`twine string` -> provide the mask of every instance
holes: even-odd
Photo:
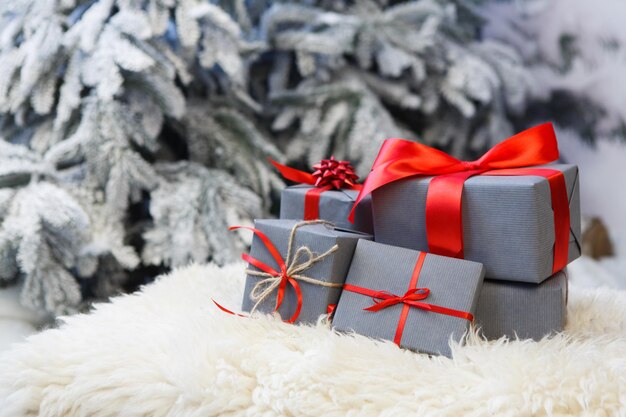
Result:
[[[255,311],[260,304],[285,282],[291,279],[316,285],[332,288],[341,288],[342,284],[326,282],[300,274],[307,270],[316,263],[321,261],[338,250],[338,244],[334,245],[322,254],[317,255],[309,248],[305,246],[301,246],[294,251],[295,238],[297,230],[301,227],[319,224],[331,227],[335,227],[332,223],[324,220],[301,221],[292,228],[289,236],[287,254],[285,261],[286,268],[281,270],[277,275],[262,271],[247,269],[246,273],[251,276],[262,278],[255,285],[250,293],[250,299],[256,302],[251,310],[251,313]]]

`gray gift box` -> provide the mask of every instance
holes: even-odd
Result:
[[[430,254],[426,254],[417,281],[416,288],[428,288],[431,294],[422,302],[474,314],[485,272],[483,266],[479,263]],[[408,249],[362,240],[357,245],[351,266],[346,279],[346,285],[352,285],[376,291],[384,291],[401,297],[407,292],[420,252]],[[420,352],[450,356],[449,339],[460,341],[470,324],[469,320],[425,310],[410,306],[399,346]],[[372,297],[344,289],[334,314],[333,321],[334,328],[340,331],[351,331],[377,339],[394,340],[404,305],[400,303],[375,312],[363,310],[375,304]]]
[[[307,247],[316,255],[321,255],[335,245],[339,246],[337,250],[298,274],[314,279],[339,285],[334,288],[298,281],[302,294],[302,308],[296,323],[316,322],[321,314],[326,314],[329,306],[337,303],[353,254],[357,241],[361,239],[371,239],[371,235],[332,227],[322,224],[300,226],[296,231],[292,247],[292,256],[298,248]],[[280,253],[283,260],[287,257],[289,238],[293,227],[302,221],[294,220],[264,219],[255,221],[255,228],[265,234]],[[251,244],[250,256],[279,271],[278,265],[260,238],[255,235]],[[295,290],[287,284],[283,301],[278,311],[283,320],[291,318],[297,308],[297,296]],[[248,274],[246,278],[242,310],[250,311],[256,303],[250,297],[251,291],[262,278]],[[269,313],[273,311],[276,303],[277,291],[274,291],[257,306],[257,311]],[[297,263],[303,263],[307,258],[303,255]],[[249,270],[260,271],[255,266],[249,265]]]
[[[462,213],[464,244],[464,258],[485,264],[487,277],[496,277],[501,280],[539,283],[552,275],[554,235],[554,223],[550,190],[547,179],[537,176],[473,176],[464,183],[462,202]],[[372,207],[376,241],[418,250],[428,251],[425,222],[425,206],[428,187],[432,177],[418,176],[388,184],[374,191]],[[578,168],[573,165],[551,164],[543,167],[562,171],[565,178],[570,208],[569,263],[581,255],[580,247],[581,235]]]
[[[371,206],[371,199],[369,196],[360,202],[355,212],[355,219],[354,224],[348,221],[348,217],[356,199],[359,193],[357,190],[342,189],[338,190],[329,190],[324,192],[320,195],[319,208],[319,218],[333,223],[338,227],[350,230],[354,230],[370,234],[373,234],[373,228]],[[302,219],[304,214],[305,193],[314,186],[301,184],[284,188],[281,195],[280,219]]]
[[[530,339],[539,340],[543,337],[563,330],[566,318],[567,286],[567,272],[562,270],[540,284],[501,281],[486,279],[483,284],[479,300],[475,319],[477,324],[488,339],[495,339],[505,336],[511,338]]]

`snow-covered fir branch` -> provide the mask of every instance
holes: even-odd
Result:
[[[283,182],[265,161],[269,157],[303,167],[331,154],[352,160],[362,176],[366,174],[382,140],[393,135],[424,141],[460,156],[472,156],[512,132],[511,117],[524,111],[532,85],[517,53],[504,43],[477,37],[483,22],[472,9],[455,0],[383,1],[296,1],[292,2],[180,0],[19,0],[0,2],[0,280],[21,285],[24,305],[56,313],[75,311],[89,297],[103,297],[144,282],[133,277],[191,262],[229,262],[245,247],[238,234],[228,234],[226,226],[269,215]]]
[[[541,119],[547,116],[583,139],[591,142],[608,138],[624,139],[626,120],[626,86],[622,81],[622,75],[626,69],[626,30],[623,24],[623,18],[626,14],[626,4],[618,0],[591,2],[583,0],[531,0],[523,2],[507,1],[492,1],[483,5],[482,12],[489,22],[485,29],[485,37],[509,44],[520,53],[533,78],[532,99],[534,103],[526,117],[531,120]]]

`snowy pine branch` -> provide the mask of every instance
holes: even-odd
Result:
[[[267,162],[267,157],[295,165],[310,165],[330,155],[351,160],[361,176],[366,175],[382,140],[391,136],[424,141],[461,156],[469,156],[506,137],[512,130],[509,117],[524,112],[532,83],[516,51],[498,41],[481,41],[476,36],[484,21],[470,8],[457,0],[381,1],[328,0],[279,2],[232,0],[20,0],[0,2],[0,279],[21,284],[24,304],[58,314],[84,307],[84,297],[105,297],[144,282],[134,278],[191,262],[227,262],[237,258],[244,245],[237,234],[227,233],[226,226],[269,215],[283,182]]]

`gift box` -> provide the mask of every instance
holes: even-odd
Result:
[[[481,264],[368,241],[360,240],[357,245],[341,296],[333,316],[333,327],[340,331],[352,331],[373,338],[391,340],[402,347],[421,352],[450,356],[449,339],[460,341],[472,321],[484,275],[484,269]]]
[[[555,220],[551,202],[551,192],[547,178],[532,175],[508,176],[477,175],[466,180],[463,187],[461,203],[462,219],[463,259],[479,262],[486,266],[486,276],[506,280],[539,283],[554,273]],[[419,176],[391,183],[374,191],[373,202],[374,233],[377,241],[418,250],[429,251],[427,235],[426,200],[432,178]],[[581,255],[580,242],[581,233],[578,170],[575,165],[554,164],[543,167],[562,172],[565,180],[570,221],[566,253],[568,263]]]
[[[384,142],[357,199],[356,204],[366,196],[373,193],[373,207],[374,231],[377,241],[452,257],[482,262],[487,270],[487,276],[506,280],[538,283],[564,268],[571,261],[580,256],[580,210],[577,166],[553,163],[560,158],[554,129],[549,122],[526,130],[499,143],[475,161],[461,161],[441,151],[422,144],[401,139],[389,139]]]
[[[331,156],[331,158],[323,160],[313,166],[313,172],[309,173],[269,160],[285,179],[301,184],[285,188],[281,195],[280,219],[301,219],[308,220],[321,219],[329,221],[341,228],[372,234],[373,229],[370,198],[363,199],[356,207],[355,202],[362,185],[356,183],[358,177],[349,161],[340,161]],[[354,207],[353,222],[348,221],[348,217]]]
[[[539,340],[543,337],[563,330],[566,318],[567,288],[567,273],[564,269],[540,284],[501,281],[488,279],[484,281],[480,295],[476,315],[476,323],[488,339],[495,339],[505,336],[511,338],[530,339]]]
[[[315,203],[317,212],[315,218],[326,220],[334,223],[337,227],[372,234],[373,230],[371,207],[371,199],[369,196],[359,203],[355,210],[354,223],[348,222],[348,217],[357,197],[359,192],[357,190],[343,189],[336,190],[328,190],[321,193]],[[310,185],[302,184],[287,187],[282,191],[281,196],[280,219],[304,219],[306,197],[315,187]]]
[[[336,228],[327,222],[268,219],[255,221],[254,236],[249,254],[244,255],[243,259],[249,262],[246,279],[242,307],[244,311],[278,312],[283,319],[292,323],[315,322],[321,314],[326,314],[329,307],[337,303],[357,242],[362,239],[371,239],[371,235]]]

